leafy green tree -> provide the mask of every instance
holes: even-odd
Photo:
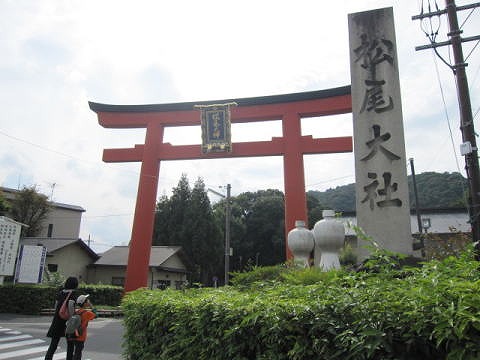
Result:
[[[430,172],[426,172],[416,175],[416,179],[420,208],[464,207],[468,194],[468,181],[459,172],[450,173],[446,172],[442,173]],[[318,191],[310,191],[307,193],[316,198],[327,207],[337,211],[355,211],[355,184],[347,184],[349,185],[339,186],[322,192]],[[415,200],[412,176],[408,176],[410,206],[415,208]]]
[[[214,275],[219,276],[223,271],[223,247],[222,234],[215,221],[212,208],[205,187],[203,180],[199,178],[196,182],[192,191],[188,208],[186,212],[185,225],[186,238],[191,239],[191,257],[198,268],[200,282],[207,284],[211,281]]]
[[[446,172],[442,173],[426,172],[415,176],[417,186],[420,208],[434,208],[458,206],[466,206],[466,195],[468,192],[468,182],[459,172],[450,173]],[[413,189],[413,182],[411,176],[409,176],[410,202],[412,208],[415,204]]]
[[[169,204],[169,215],[170,219],[167,225],[168,234],[170,238],[168,241],[174,244],[182,244],[188,255],[191,250],[191,240],[184,234],[187,230],[184,225],[186,220],[188,206],[189,206],[191,195],[191,191],[187,175],[183,173],[176,188],[174,188]]]
[[[231,198],[231,246],[233,249],[233,256],[230,261],[231,265],[231,270],[241,270],[252,265],[268,265],[277,264],[285,261],[284,209],[284,196],[281,191],[269,189],[270,190],[260,190],[256,192],[247,192]],[[214,210],[219,222],[224,221],[225,207],[225,200],[214,205]]]
[[[38,192],[35,186],[25,187],[23,189],[16,193],[15,198],[11,205],[10,213],[13,219],[26,225],[29,227],[22,227],[22,236],[27,237],[34,237],[38,235],[42,229],[42,224],[48,215],[51,207],[47,196]]]
[[[194,267],[192,277],[192,281],[209,285],[214,275],[219,275],[223,270],[223,248],[221,234],[214,217],[212,208],[206,192],[203,180],[198,179],[195,184],[193,190],[191,189],[186,175],[182,174],[178,184],[173,190],[171,198],[164,196],[160,197],[157,203],[156,210],[153,245],[159,245],[182,246],[184,251],[192,262]]]
[[[0,216],[6,216],[10,208],[10,206],[6,199],[5,199],[3,195],[0,190]]]
[[[323,218],[322,215],[322,211],[326,209],[327,209],[327,207],[321,204],[320,200],[314,196],[310,193],[307,193],[306,196],[307,200],[308,222],[308,228],[312,229],[317,221],[321,220]]]

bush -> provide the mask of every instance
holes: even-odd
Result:
[[[255,279],[249,288],[245,280],[240,287],[226,287],[218,289],[193,289],[182,291],[137,290],[128,294],[122,301],[125,317],[125,353],[132,360],[169,359],[266,359],[351,359],[479,359],[480,355],[480,279],[479,266],[469,250],[458,258],[450,257],[442,261],[430,261],[420,268],[399,269],[384,256],[377,256],[378,265],[373,259],[369,266],[381,272],[362,272],[332,271],[320,274],[287,268],[261,270],[255,269],[250,279]]]
[[[42,309],[53,308],[56,295],[60,289],[57,287],[42,285],[10,284],[0,286],[0,291],[2,295],[0,298],[0,312],[5,313],[36,314],[40,314]],[[123,288],[114,286],[104,285],[80,285],[78,289],[76,290],[77,294],[86,293],[91,294],[92,302],[96,305],[103,305],[116,306],[120,305],[122,294],[123,296]]]

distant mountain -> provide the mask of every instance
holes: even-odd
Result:
[[[416,181],[420,208],[464,207],[466,203],[466,197],[468,193],[468,181],[459,172],[448,173],[425,172],[415,176]],[[355,184],[349,184],[324,191],[308,191],[308,194],[318,199],[321,204],[327,207],[340,211],[355,211]],[[410,205],[413,209],[415,205],[414,189],[412,177],[408,175],[408,180],[410,201]]]

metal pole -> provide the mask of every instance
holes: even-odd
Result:
[[[446,0],[447,13],[450,27],[450,34],[453,54],[455,63],[454,68],[454,72],[456,80],[458,101],[460,110],[460,118],[462,137],[464,143],[469,142],[472,148],[471,152],[465,154],[465,167],[469,184],[469,213],[472,230],[472,237],[474,242],[476,242],[477,258],[480,254],[480,244],[478,243],[480,232],[479,212],[480,210],[480,177],[477,148],[471,106],[468,83],[465,68],[467,65],[464,61],[462,46],[462,40],[460,35],[462,32],[459,28],[457,14],[457,9],[454,0]]]
[[[231,185],[227,184],[226,207],[226,217],[225,244],[225,285],[228,285],[229,281],[229,273],[230,265],[229,267],[230,249],[230,232],[231,212],[230,199],[231,189]]]
[[[414,190],[415,203],[416,213],[418,225],[418,231],[421,235],[422,231],[422,223],[421,219],[420,208],[418,199],[418,195],[416,182],[414,166],[414,158],[409,158],[411,170]]]

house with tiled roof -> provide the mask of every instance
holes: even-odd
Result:
[[[82,214],[86,210],[79,206],[50,201],[51,209],[43,223],[42,229],[38,237],[28,237],[20,240],[20,245],[46,246],[47,252],[45,266],[45,276],[50,276],[56,272],[64,276],[75,276],[82,282],[93,284],[98,283],[124,286],[125,276],[128,259],[128,246],[116,246],[99,255],[94,252],[79,236]],[[190,263],[180,246],[152,246],[150,257],[149,278],[148,283],[150,288],[180,288],[185,284],[190,267]],[[18,190],[0,187],[1,194],[9,201],[14,201]]]
[[[148,287],[154,289],[174,288],[179,289],[185,284],[189,270],[190,264],[181,247],[177,246],[152,246],[150,255],[148,281]],[[88,266],[88,278],[104,284],[109,284],[123,286],[125,281],[125,276],[128,259],[129,246],[115,246],[107,251],[96,261],[92,264]]]
[[[99,256],[79,238],[82,215],[86,210],[80,206],[50,201],[50,210],[42,223],[41,229],[37,236],[33,237],[27,237],[20,240],[20,245],[24,245],[45,246],[47,250],[45,264],[45,272],[44,276],[48,277],[55,273],[59,273],[65,276],[76,276],[80,281],[89,282],[87,275],[87,266],[97,260]],[[0,187],[0,191],[3,197],[9,201],[13,202],[19,190],[4,187]]]

